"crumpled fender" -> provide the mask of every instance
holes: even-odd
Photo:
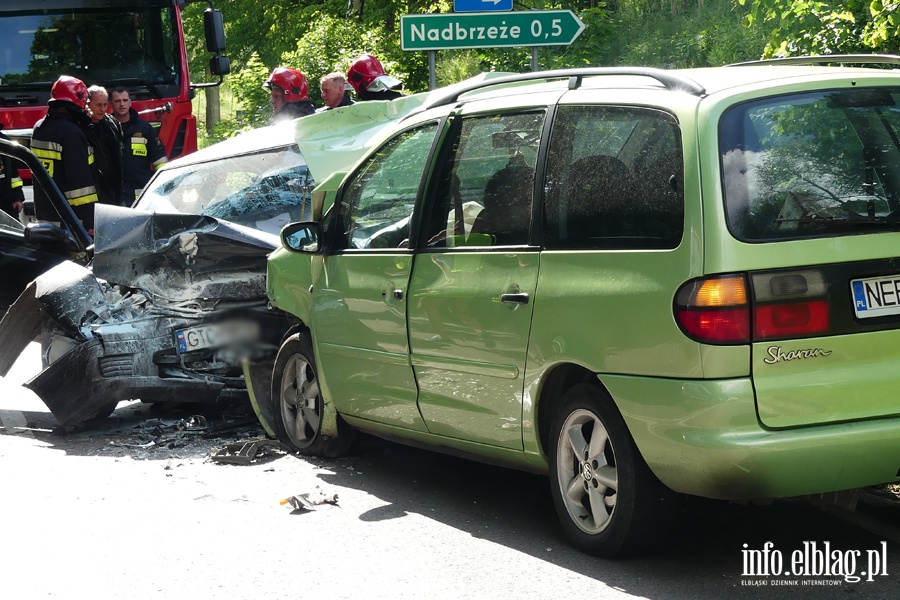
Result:
[[[43,307],[45,314],[56,322],[64,331],[75,339],[82,341],[86,339],[80,330],[84,317],[90,313],[103,314],[108,311],[108,303],[92,271],[74,262],[67,261],[49,270],[35,280],[35,297]]]
[[[79,329],[84,315],[91,311],[96,312],[105,310],[107,303],[96,279],[90,270],[75,262],[66,261],[52,268],[29,284],[0,322],[0,376],[5,376],[29,343],[40,339],[42,319],[50,317],[68,334],[81,342],[86,339]]]
[[[32,281],[8,310],[0,322],[0,372],[0,376],[6,376],[13,365],[29,343],[38,339],[41,331],[41,319],[40,304],[35,295],[36,282]]]

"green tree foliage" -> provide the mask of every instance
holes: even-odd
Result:
[[[746,10],[730,0],[707,0],[689,5],[682,2],[661,4],[641,2],[622,5],[616,15],[620,23],[615,45],[609,48],[604,58],[608,64],[625,64],[675,68],[714,66],[759,59],[767,40],[764,27],[748,29],[741,25]]]
[[[225,80],[245,114],[242,122],[223,123],[218,130],[230,133],[265,121],[269,110],[266,93],[259,87],[274,67],[289,66],[300,69],[309,79],[311,100],[320,105],[318,77],[335,70],[345,72],[354,58],[364,51],[378,56],[389,74],[403,81],[408,94],[429,89],[428,54],[424,52],[403,52],[400,47],[400,19],[403,14],[451,13],[453,0],[270,0],[262,4],[255,0],[220,0],[216,5],[223,13],[232,72]],[[769,21],[750,28],[741,27],[749,8],[728,0],[577,0],[566,2],[546,0],[514,0],[514,10],[543,9],[571,9],[586,25],[585,31],[570,45],[538,48],[539,69],[630,64],[665,67],[709,66],[759,58],[769,37],[764,31],[773,26]],[[532,69],[531,48],[491,48],[456,51],[436,51],[437,85],[447,85],[486,71],[526,72]],[[189,53],[194,81],[209,81],[202,20],[203,4],[187,5],[184,22],[190,44]]]
[[[243,68],[229,76],[229,85],[236,99],[243,108],[242,122],[251,127],[264,125],[271,117],[268,101],[270,93],[262,87],[262,83],[266,80],[270,72],[268,68],[256,54],[251,54]]]
[[[847,53],[896,52],[900,49],[900,14],[896,3],[885,4],[880,0],[850,0],[827,2],[816,0],[736,0],[741,5],[750,7],[744,24],[751,29],[769,27],[769,34],[764,53],[764,57],[772,57],[811,54],[817,55]]]

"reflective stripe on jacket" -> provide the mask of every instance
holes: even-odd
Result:
[[[129,122],[121,123],[123,136],[122,161],[122,174],[124,194],[123,198],[129,205],[133,199],[133,190],[142,189],[152,176],[154,169],[167,162],[165,151],[156,131],[150,123],[142,119],[135,110],[131,108]]]
[[[93,149],[85,133],[90,119],[72,103],[58,101],[51,104],[47,115],[36,124],[32,135],[31,150],[39,159],[69,203],[74,208],[87,229],[93,229],[93,203],[98,201],[96,186],[97,175]],[[35,204],[35,215],[39,220],[59,221],[59,216],[39,183],[36,179],[34,188]]]

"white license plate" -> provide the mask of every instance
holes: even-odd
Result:
[[[252,321],[231,321],[198,326],[174,331],[178,353],[185,353],[204,349],[221,347],[236,344],[253,342],[259,339],[259,324]]]
[[[855,314],[858,318],[866,318],[897,314],[900,314],[900,275],[851,280],[850,282]]]

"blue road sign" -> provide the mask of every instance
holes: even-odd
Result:
[[[478,12],[511,11],[513,7],[513,0],[454,0],[454,12]]]

